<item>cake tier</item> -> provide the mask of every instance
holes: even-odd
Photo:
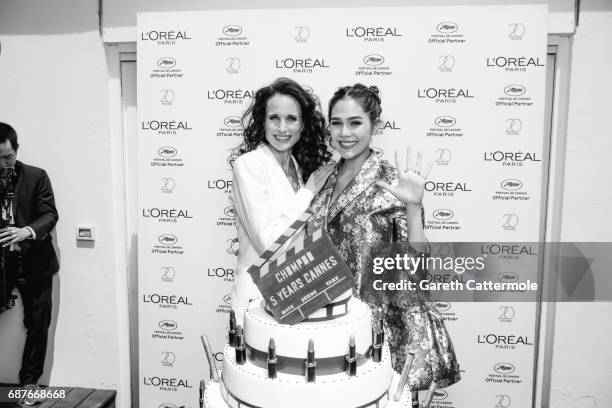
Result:
[[[372,344],[372,316],[369,307],[360,300],[353,298],[349,302],[349,312],[345,315],[332,320],[313,322],[302,322],[292,326],[279,324],[261,305],[249,307],[245,313],[244,324],[244,335],[245,342],[250,351],[255,351],[249,355],[267,354],[270,338],[274,338],[277,356],[303,360],[306,356],[309,339],[313,340],[317,359],[342,357],[347,354],[350,335],[355,335],[356,350],[359,355],[367,355]]]
[[[247,361],[244,365],[236,365],[234,348],[226,346],[222,374],[222,383],[209,383],[207,408],[228,406],[232,407],[299,408],[328,407],[340,408],[383,407],[391,396],[390,389],[393,374],[388,347],[384,345],[382,362],[376,363],[370,359],[358,367],[356,376],[349,376],[345,373],[317,376],[315,383],[307,383],[303,375],[294,375],[279,373],[276,379],[267,379],[267,371]],[[213,401],[219,392],[227,405],[220,405],[220,400]]]
[[[312,313],[303,320],[305,322],[311,322],[332,320],[346,315],[350,309],[350,300],[352,297],[352,290],[349,290],[336,298],[327,305]],[[265,307],[268,314],[273,314],[266,305]]]

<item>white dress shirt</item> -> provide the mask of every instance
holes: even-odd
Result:
[[[235,210],[239,244],[238,257],[238,273],[234,280],[232,291],[232,308],[235,312],[238,324],[242,324],[244,311],[251,299],[261,299],[261,294],[246,271],[266,248],[270,246],[288,227],[296,219],[308,208],[313,197],[313,193],[303,186],[298,165],[292,155],[293,162],[298,173],[300,188],[295,192],[290,182],[268,145],[264,144],[252,151],[239,156],[234,162],[233,168],[234,174],[233,178],[232,199]]]

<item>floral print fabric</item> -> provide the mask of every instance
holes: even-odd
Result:
[[[428,294],[421,291],[378,291],[373,288],[373,279],[380,279],[383,275],[375,276],[367,266],[372,256],[379,256],[390,243],[401,243],[405,245],[406,252],[413,256],[421,256],[408,243],[407,217],[405,206],[390,193],[374,184],[379,180],[392,184],[398,178],[397,170],[370,151],[370,155],[357,175],[332,203],[331,198],[336,184],[337,166],[323,188],[311,203],[312,216],[307,225],[307,233],[323,226],[353,273],[355,280],[354,295],[366,302],[374,312],[381,306],[384,313],[385,337],[390,347],[394,371],[401,373],[406,357],[406,349],[415,355],[409,376],[409,386],[412,391],[428,389],[433,380],[440,387],[445,387],[460,380],[459,368],[452,343],[441,315],[429,299]],[[409,279],[416,282],[425,277],[427,271],[422,269],[413,274],[397,274],[391,278],[386,274],[384,279]]]

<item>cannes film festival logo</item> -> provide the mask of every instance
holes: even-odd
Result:
[[[378,66],[384,63],[385,60],[383,56],[378,54],[369,54],[363,58],[363,62],[367,65],[370,66]]]
[[[172,178],[165,177],[160,179],[161,183],[161,189],[162,193],[173,193],[175,188],[175,180]]]
[[[228,294],[224,295],[223,299],[224,303],[229,304],[227,305],[231,304],[231,294]]]
[[[310,32],[309,27],[305,26],[296,26],[295,29],[295,33],[294,40],[297,42],[307,42],[309,38],[310,34]]]
[[[175,236],[171,234],[163,234],[158,237],[158,242],[159,242],[164,245],[168,246],[176,244],[178,242],[178,238]]]
[[[441,65],[438,67],[441,72],[452,72],[453,69],[455,65],[455,58],[451,55],[442,55],[438,58],[441,60]]]
[[[162,89],[160,92],[161,96],[160,103],[163,105],[172,105],[174,101],[175,97],[175,94],[173,90],[169,89]]]
[[[454,117],[445,115],[446,116],[440,116],[436,118],[434,122],[436,126],[441,127],[450,127],[456,124],[456,120]]]
[[[242,27],[241,27],[237,25],[228,25],[223,27],[222,32],[224,35],[234,37],[238,36],[243,33],[242,32]]]
[[[513,213],[503,214],[503,222],[502,227],[503,229],[508,231],[513,230],[515,230],[518,225],[519,221],[519,219],[517,215]]]
[[[436,152],[436,157],[435,162],[439,165],[445,165],[449,163],[452,157],[451,152],[449,149],[437,149]]]
[[[515,371],[515,367],[512,363],[501,362],[494,365],[494,371],[499,374],[510,374],[514,372]]]
[[[162,366],[169,367],[173,367],[176,359],[175,355],[173,352],[163,351],[161,354],[161,362]]]
[[[511,399],[508,395],[504,394],[496,395],[496,397],[497,401],[494,407],[495,408],[510,408],[511,406]]]
[[[227,247],[226,248],[226,253],[233,256],[237,256],[238,254],[238,238],[237,237],[226,240]]]
[[[172,331],[177,329],[178,328],[178,324],[174,321],[170,320],[161,320],[158,325],[159,328],[165,331]]]
[[[163,57],[159,59],[158,58],[157,63],[158,67],[164,69],[168,69],[172,68],[176,66],[176,61],[174,58],[168,57]]]
[[[509,25],[510,29],[509,38],[513,40],[522,40],[525,33],[525,28],[524,24],[520,23],[512,23]]]
[[[225,69],[227,73],[232,74],[238,74],[241,67],[241,60],[237,57],[230,57],[226,59],[227,65],[226,69]]]
[[[520,119],[516,118],[511,118],[506,120],[507,126],[506,131],[505,129],[506,134],[511,135],[519,135],[520,132],[523,126],[522,122]]]
[[[521,189],[523,187],[523,183],[521,180],[517,179],[504,179],[500,184],[501,187],[505,190],[509,191],[513,191]]]
[[[500,311],[500,314],[498,318],[500,321],[505,322],[511,322],[513,318],[514,318],[516,313],[514,307],[510,306],[501,306],[499,307]]]
[[[436,30],[441,33],[444,34],[449,34],[453,33],[457,31],[459,27],[456,23],[452,22],[441,22],[436,26]]]
[[[504,93],[509,96],[512,97],[516,97],[524,95],[526,92],[526,87],[522,85],[518,84],[513,84],[506,86],[504,89]]]
[[[436,209],[432,214],[435,219],[443,221],[448,220],[453,218],[454,214],[453,210],[447,209]]]
[[[161,267],[161,280],[164,282],[173,282],[176,274],[175,268],[170,266],[165,266]]]

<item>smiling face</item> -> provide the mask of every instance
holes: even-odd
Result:
[[[274,94],[267,102],[265,121],[264,127],[266,140],[271,148],[278,152],[290,152],[294,145],[299,141],[303,126],[300,106],[296,100],[291,96],[280,94]]]
[[[369,146],[374,129],[374,125],[367,114],[356,100],[350,97],[338,100],[332,109],[330,120],[330,129],[332,145],[338,152],[342,158],[346,160],[361,159],[367,158],[369,154]]]

